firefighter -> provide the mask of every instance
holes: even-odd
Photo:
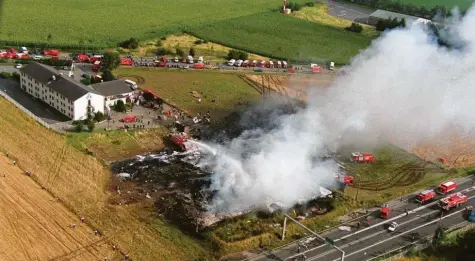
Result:
[[[72,224],[72,228],[76,228],[76,224]]]
[[[13,160],[13,165],[16,165],[16,160]]]
[[[7,151],[6,153],[6,157],[9,157],[9,153]]]
[[[359,220],[357,223],[357,229],[359,229],[361,224]]]
[[[81,223],[84,223],[85,222],[85,218],[83,217],[80,218]]]
[[[299,243],[297,243],[298,247],[297,249],[297,253],[300,253],[301,251],[301,247]]]

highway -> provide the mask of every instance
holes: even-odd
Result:
[[[421,205],[412,200],[415,194],[406,197],[403,201],[397,202],[394,206],[390,206],[391,211],[388,219],[383,219],[376,216],[380,213],[374,213],[371,224],[365,226],[361,221],[359,229],[355,220],[352,224],[344,224],[351,227],[351,231],[345,231],[336,229],[320,234],[321,236],[333,240],[334,244],[345,252],[345,261],[359,261],[370,260],[377,256],[390,251],[410,244],[422,238],[433,235],[437,227],[441,225],[446,228],[465,223],[465,208],[456,208],[442,214],[437,204],[437,200],[427,204]],[[280,249],[247,259],[249,261],[272,261],[309,260],[336,261],[341,260],[341,252],[315,238],[307,238],[306,244],[308,249],[302,247],[299,253],[297,244],[292,244]],[[468,180],[459,184],[455,192],[462,192],[467,195],[469,199],[467,206],[475,206],[475,187],[472,187],[472,180]],[[394,232],[389,232],[387,228],[392,222],[396,222],[398,226]],[[302,253],[306,255],[307,259],[303,259]],[[438,196],[438,200],[444,196]]]

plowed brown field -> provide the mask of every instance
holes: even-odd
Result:
[[[268,88],[278,93],[282,94],[291,98],[296,98],[301,100],[305,102],[307,99],[307,91],[309,87],[327,87],[334,81],[335,75],[331,73],[324,73],[317,75],[272,75],[268,74],[256,75],[246,75],[247,79],[261,86],[264,85],[265,88]]]
[[[452,134],[450,135],[441,135],[441,137],[430,142],[424,142],[415,147],[412,152],[423,159],[435,162],[443,157],[447,157],[447,162],[445,165],[450,168],[460,168],[473,166],[475,163],[475,136],[467,136],[461,135],[457,136]]]
[[[22,260],[26,261],[33,260],[103,260],[105,256],[112,260],[119,258],[110,245],[106,243],[102,237],[94,234],[93,230],[84,223],[80,222],[79,218],[70,212],[59,202],[27,176],[7,158],[0,156],[0,230],[2,234],[0,238],[0,260]],[[72,223],[77,224],[76,228],[72,228]]]

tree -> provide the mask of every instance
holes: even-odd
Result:
[[[156,55],[158,56],[162,56],[168,54],[169,51],[165,48],[161,47],[162,48],[158,48],[156,51]]]
[[[89,122],[88,120],[87,127],[90,132],[92,132],[94,130],[95,126],[95,121],[91,120]]]
[[[143,95],[144,99],[147,101],[153,101],[155,98],[153,94],[148,92],[144,92]]]
[[[113,74],[110,70],[106,69],[107,70],[104,70],[102,74],[102,78],[104,82],[115,80],[116,80],[115,76]]]
[[[118,67],[120,63],[120,56],[118,52],[114,52],[109,51],[105,52],[102,61],[103,61],[103,65],[101,67],[102,70],[111,70],[111,71]]]
[[[228,51],[227,59],[229,60],[234,59],[238,59],[239,55],[239,51],[235,50],[236,49],[232,49]]]
[[[125,112],[126,109],[125,106],[124,102],[122,100],[118,100],[114,107],[114,109],[118,112]]]
[[[241,51],[239,51],[238,56],[239,59],[242,60],[247,60],[249,56],[249,54],[245,52]]]
[[[177,53],[175,54],[181,57],[185,56],[184,55],[184,51],[180,48],[178,47],[177,46],[175,52]]]
[[[74,122],[73,121],[73,125],[75,125],[75,131],[77,132],[81,132],[83,129],[84,125],[83,121],[79,120]]]
[[[446,240],[447,236],[445,230],[441,227],[440,226],[436,229],[432,242],[433,247],[437,248],[438,247]]]
[[[196,53],[194,48],[192,48],[194,47],[190,48],[189,53],[190,56],[194,57]]]
[[[132,37],[131,38],[120,43],[119,42],[119,47],[130,49],[136,49],[138,47],[139,43],[139,39]]]

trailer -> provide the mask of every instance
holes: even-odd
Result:
[[[351,154],[351,158],[349,159],[353,162],[360,163],[371,163],[375,162],[375,160],[374,156],[370,153],[365,153],[355,152]]]
[[[415,201],[423,204],[424,204],[431,201],[435,199],[436,195],[436,193],[432,190],[427,190],[423,191],[417,195],[416,194]]]
[[[457,185],[455,182],[451,181],[440,184],[439,186],[436,190],[437,193],[442,195],[447,194],[455,190]]]
[[[453,208],[457,207],[457,208],[467,203],[468,201],[468,197],[465,195],[461,193],[458,193],[451,196],[449,196],[440,200],[439,203],[439,207],[443,210],[448,211]]]

